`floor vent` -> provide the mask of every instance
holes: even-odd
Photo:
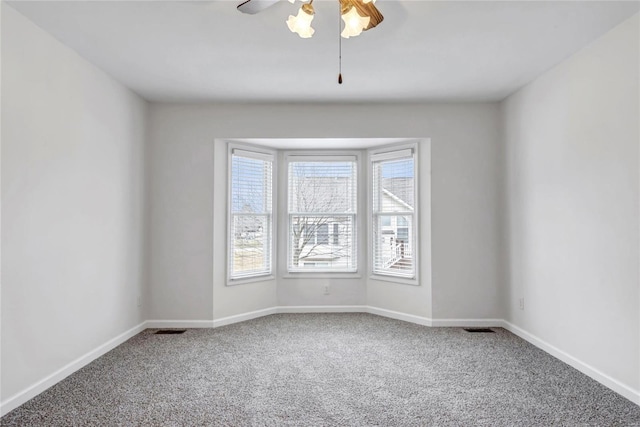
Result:
[[[473,333],[494,333],[496,332],[491,329],[487,328],[464,328],[465,331]]]
[[[185,332],[187,330],[185,329],[167,329],[163,330],[159,330],[154,333],[156,334],[181,334]]]

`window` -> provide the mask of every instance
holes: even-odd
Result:
[[[415,255],[416,218],[415,214],[416,198],[416,189],[414,148],[391,151],[371,153],[372,199],[372,274],[392,276],[412,279],[416,277]]]
[[[334,245],[338,245],[339,241],[339,224],[337,223],[333,223],[332,226],[333,230],[332,231],[332,244]]]
[[[329,223],[324,223],[326,224],[320,224],[318,227],[316,237],[316,243],[319,245],[328,245],[329,243],[328,232]]]
[[[229,245],[228,276],[230,280],[236,280],[272,274],[272,203],[273,155],[265,153],[251,151],[230,147],[231,153],[230,163],[229,218]]]
[[[318,277],[360,277],[362,263],[368,253],[367,269],[373,279],[419,286],[418,278],[422,269],[430,266],[417,262],[418,220],[418,141],[408,141],[362,151],[358,150],[278,151],[251,145],[247,142],[229,142],[228,149],[227,281],[229,285],[274,279],[277,267],[278,278]],[[426,226],[427,239],[430,219],[428,210],[421,215]],[[368,155],[366,165],[359,162],[363,155]],[[360,208],[366,208],[367,215],[361,215]],[[282,166],[278,167],[276,158],[282,159]],[[423,178],[429,178],[427,161],[427,171]],[[428,157],[428,150],[420,155]],[[360,239],[364,230],[365,241]],[[274,238],[276,228],[279,239]],[[428,194],[428,186],[422,190]]]
[[[353,272],[357,269],[355,252],[356,248],[357,165],[356,156],[299,156],[291,155],[287,157],[288,163],[288,226],[289,234],[288,257],[288,272]]]

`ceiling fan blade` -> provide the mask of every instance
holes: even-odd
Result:
[[[249,14],[255,14],[271,6],[281,0],[247,0],[237,6],[237,9],[241,12]]]

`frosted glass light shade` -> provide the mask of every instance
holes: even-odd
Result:
[[[353,7],[346,13],[342,14],[342,20],[344,21],[345,25],[344,29],[340,35],[344,38],[348,38],[360,35],[364,29],[368,26],[370,21],[370,17],[363,17],[359,15],[355,7]]]
[[[311,23],[314,17],[313,10],[311,8],[311,14],[304,10],[303,11],[304,6],[310,6],[308,5],[303,5],[298,12],[297,16],[290,15],[286,22],[290,31],[298,34],[302,38],[310,38],[314,34],[315,30],[311,27]]]

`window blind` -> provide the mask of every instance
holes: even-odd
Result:
[[[268,154],[234,149],[231,156],[230,203],[229,228],[229,255],[228,266],[230,279],[238,279],[261,275],[270,274],[272,269],[272,193],[273,157]]]
[[[357,194],[356,161],[354,157],[330,157],[315,158],[311,156],[304,157],[290,156],[288,164],[288,209],[289,231],[288,270],[292,272],[309,271],[355,271],[357,267],[355,254],[356,242],[355,226],[356,222]]]
[[[373,273],[411,278],[415,276],[415,260],[414,256],[415,240],[415,201],[416,197],[415,162],[412,150],[399,150],[371,156],[372,178],[372,201]]]

